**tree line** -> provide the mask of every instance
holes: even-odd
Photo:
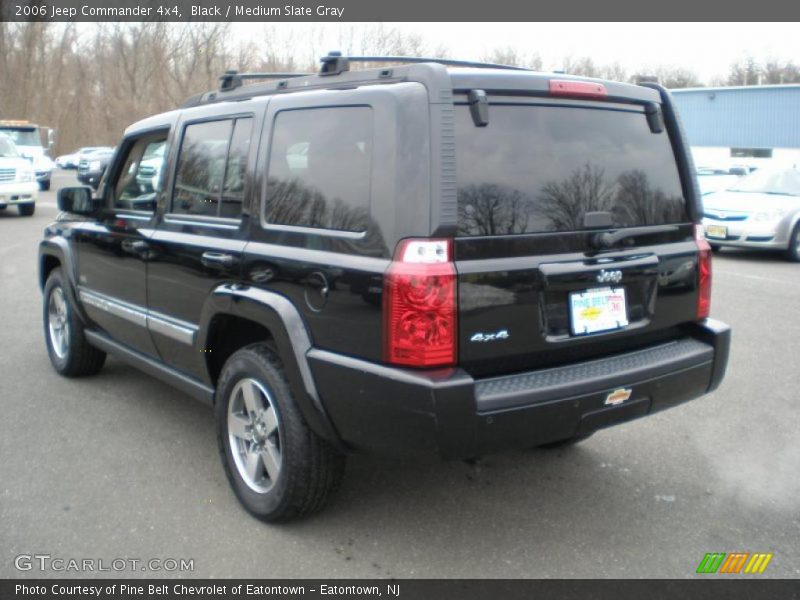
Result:
[[[230,68],[246,71],[293,71],[312,72],[318,69],[318,58],[330,49],[322,46],[322,32],[311,29],[299,30],[284,26],[264,26],[260,35],[237,39],[230,23],[46,23],[2,23],[0,32],[0,118],[26,119],[58,129],[55,156],[84,145],[115,145],[127,125],[146,116],[174,108],[191,95],[217,87],[219,75]],[[727,77],[703,83],[690,69],[661,66],[642,73],[631,73],[618,64],[600,65],[590,57],[567,57],[559,69],[567,73],[632,82],[644,75],[656,76],[662,84],[672,88],[712,85],[750,85],[800,82],[800,67],[791,62],[773,60],[762,63],[750,58],[733,65]],[[406,33],[383,24],[353,25],[339,27],[337,46],[346,53],[368,55],[420,55],[445,58],[451,56],[447,47],[431,45],[419,35]],[[541,56],[512,47],[499,47],[481,57],[483,61],[544,69]]]

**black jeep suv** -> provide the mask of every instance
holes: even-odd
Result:
[[[214,406],[220,454],[230,483],[246,510],[265,520],[285,519],[318,510],[341,479],[347,451],[468,458],[499,449],[573,443],[601,428],[668,408],[716,389],[723,377],[729,350],[730,328],[709,318],[712,253],[697,229],[701,209],[690,154],[668,92],[655,84],[633,85],[503,68],[417,60],[387,68],[349,70],[350,59],[330,55],[319,74],[244,83],[247,75],[226,72],[219,90],[190,99],[183,107],[129,126],[94,198],[88,188],[61,189],[59,218],[47,228],[39,251],[46,345],[54,368],[66,377],[97,373],[108,352]],[[156,178],[138,177],[145,157],[164,156]]]

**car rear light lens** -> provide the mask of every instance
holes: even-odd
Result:
[[[608,97],[608,93],[606,88],[603,84],[583,81],[563,80],[549,80],[549,95],[554,96],[579,97],[586,98],[604,99]]]
[[[456,297],[456,271],[453,263],[452,239],[420,240],[409,239],[399,242],[394,259],[384,275],[383,304],[384,332],[384,361],[394,364],[417,367],[434,367],[453,366],[456,362],[457,324]]]
[[[712,264],[712,250],[704,235],[700,226],[695,225],[695,237],[698,248],[698,293],[696,317],[699,320],[709,317],[711,300]]]

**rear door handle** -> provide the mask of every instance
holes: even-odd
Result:
[[[237,259],[232,255],[210,251],[206,251],[201,256],[201,262],[204,266],[211,267],[220,267],[227,268],[231,267],[237,263]]]

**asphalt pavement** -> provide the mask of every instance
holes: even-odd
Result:
[[[763,576],[800,578],[800,267],[771,254],[725,251],[715,257],[712,316],[732,324],[734,340],[727,378],[716,393],[669,411],[607,430],[571,449],[516,452],[489,456],[475,463],[430,461],[409,463],[351,456],[341,491],[322,513],[303,521],[274,527],[253,519],[240,507],[229,488],[217,453],[211,409],[112,358],[96,377],[71,380],[59,377],[50,367],[44,345],[36,270],[37,245],[44,227],[56,216],[55,191],[43,193],[33,218],[20,218],[14,209],[0,211],[0,577],[85,576],[92,573],[15,568],[16,556],[47,555],[54,559],[104,562],[158,559],[193,560],[193,571],[104,571],[100,575],[226,577],[491,577],[691,577],[707,552],[766,552],[774,555]],[[75,181],[72,173],[56,173],[52,190]]]

